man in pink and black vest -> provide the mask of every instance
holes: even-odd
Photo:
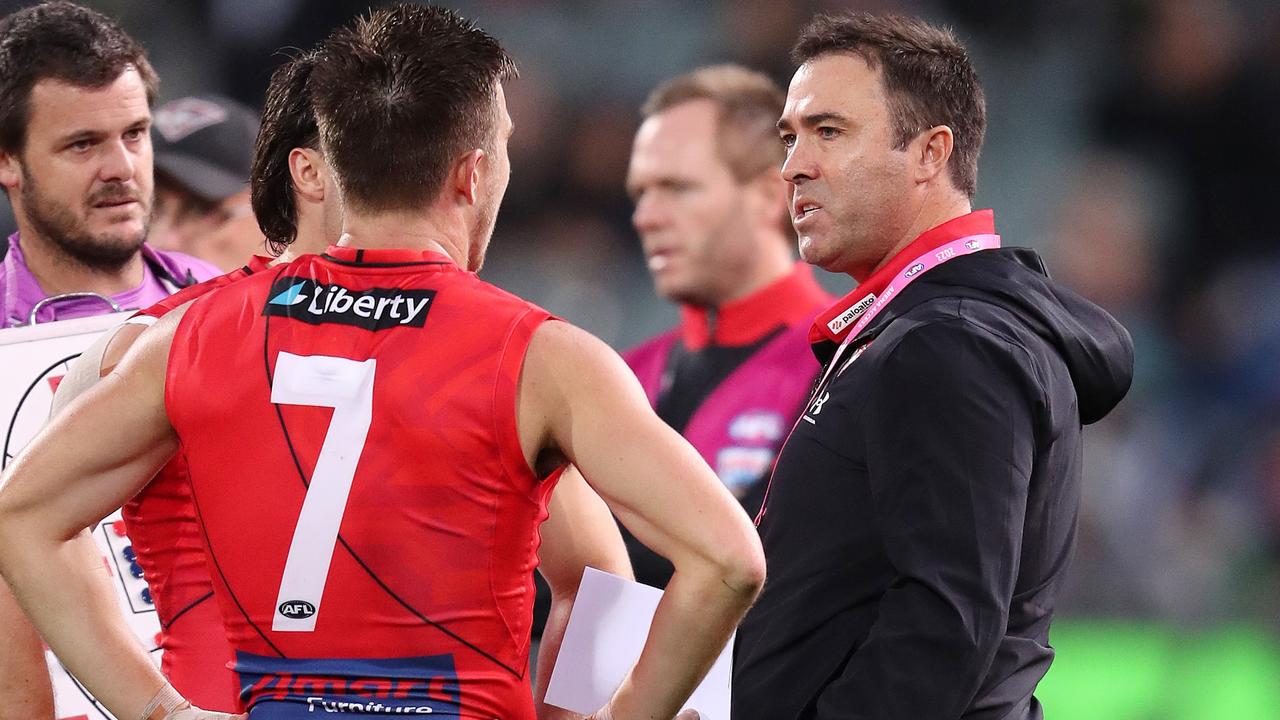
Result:
[[[681,325],[624,354],[660,416],[692,443],[751,514],[758,510],[766,477],[819,369],[806,335],[816,313],[831,302],[805,263],[796,262],[785,189],[777,171],[785,155],[774,128],[786,96],[767,76],[736,66],[705,67],[659,85],[642,108],[645,119],[635,138],[626,185],[635,206],[633,217],[658,294],[681,305]],[[627,536],[638,581],[662,587],[670,577],[670,564]]]

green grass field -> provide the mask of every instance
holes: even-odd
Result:
[[[1205,632],[1186,631],[1152,624],[1062,620],[1054,623],[1050,639],[1059,654],[1036,694],[1044,704],[1046,720],[1280,720],[1280,639],[1260,628],[1234,625]]]

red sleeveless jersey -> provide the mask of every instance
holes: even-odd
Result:
[[[365,250],[331,247],[325,255],[305,257],[215,291],[191,305],[173,339],[166,385],[167,410],[190,466],[192,491],[214,573],[214,587],[236,658],[243,700],[255,719],[307,717],[310,713],[436,714],[509,720],[532,720],[534,713],[526,672],[538,536],[552,482],[538,480],[526,464],[517,434],[515,401],[520,370],[531,335],[549,314],[482,281],[441,255],[406,250]]]
[[[216,602],[212,598],[212,583],[191,498],[185,458],[179,452],[146,487],[123,507],[122,513],[136,562],[143,570],[161,625],[162,670],[175,688],[196,705],[208,709],[234,713],[238,706],[238,684],[230,666],[233,656]],[[189,301],[266,268],[272,259],[255,256],[246,267],[186,288],[135,314],[157,319]]]

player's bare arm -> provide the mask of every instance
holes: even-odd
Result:
[[[522,445],[531,464],[546,447],[562,451],[636,537],[672,562],[676,570],[657,611],[642,655],[611,701],[595,718],[671,718],[709,669],[764,582],[764,559],[754,527],[732,496],[687,441],[660,420],[650,408],[635,377],[613,350],[586,332],[563,322],[544,322],[531,341],[521,379],[518,418]]]
[[[41,431],[7,473],[0,501],[0,569],[23,608],[64,663],[116,716],[128,718],[167,718],[184,703],[170,695],[160,707],[150,707],[168,685],[132,636],[111,597],[95,591],[95,570],[84,563],[76,536],[139,491],[176,450],[177,440],[164,412],[164,383],[168,349],[182,312],[176,311],[135,342],[135,347],[112,373],[73,402]],[[230,716],[194,710],[189,718],[224,718]]]
[[[549,503],[548,518],[541,527],[540,570],[551,589],[552,603],[539,648],[534,698],[539,720],[574,720],[581,715],[545,704],[543,700],[573,605],[584,568],[588,566],[631,579],[634,574],[620,532],[606,504],[590,487],[577,469],[570,465],[558,481]]]
[[[0,649],[0,720],[53,720],[55,713],[53,690],[42,639],[4,582],[0,582],[0,626],[6,631],[6,641]],[[100,601],[113,606],[116,601],[114,591],[101,552],[86,530],[68,543],[68,556],[88,569],[95,581],[92,585]]]
[[[6,642],[0,650],[0,696],[5,699],[0,708],[0,720],[54,720],[54,709],[51,682],[44,658],[44,653],[41,639],[21,610],[5,584],[0,582],[0,627],[5,628]]]

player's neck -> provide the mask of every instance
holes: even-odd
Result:
[[[319,229],[305,229],[300,222],[295,240],[284,249],[277,257],[276,263],[284,263],[289,262],[298,257],[305,255],[322,253],[332,242],[336,242],[337,238],[330,239]]]
[[[103,269],[84,264],[58,248],[56,244],[40,235],[26,223],[19,222],[19,241],[26,267],[36,279],[42,291],[48,295],[70,292],[93,292],[106,296],[110,296],[135,288],[145,279],[141,253],[137,253],[119,269]]]
[[[357,213],[349,210],[344,217],[342,237],[337,241],[339,245],[370,249],[410,249],[440,252],[447,255],[462,267],[466,266],[468,246],[467,233],[461,225],[437,214],[425,214],[418,212],[397,212]]]

